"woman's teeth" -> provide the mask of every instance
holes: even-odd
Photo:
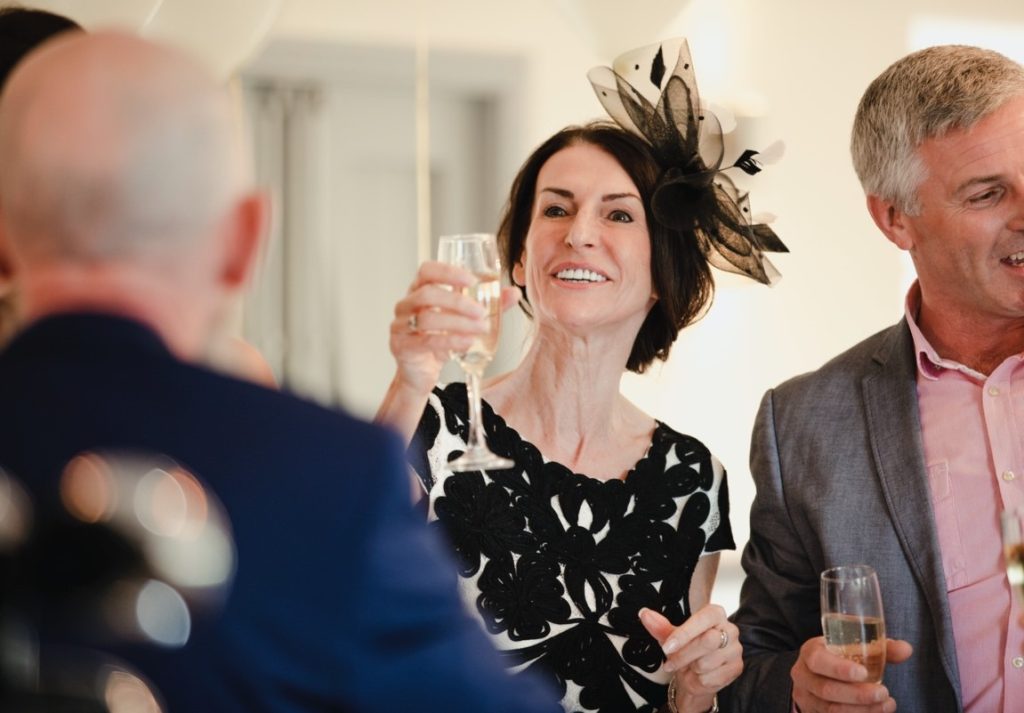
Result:
[[[559,271],[556,275],[557,279],[576,282],[590,282],[594,283],[605,282],[608,278],[603,275],[587,269],[578,269],[567,269]]]

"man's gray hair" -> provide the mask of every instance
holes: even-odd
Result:
[[[927,139],[940,137],[952,130],[969,128],[1014,98],[1024,95],[1024,67],[997,52],[972,46],[942,45],[917,51],[895,62],[870,84],[860,101],[853,126],[851,148],[854,166],[865,192],[893,203],[902,211],[915,215],[919,210],[917,191],[926,174],[916,149]]]

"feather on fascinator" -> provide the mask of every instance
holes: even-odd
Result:
[[[684,38],[629,51],[618,57],[611,67],[596,67],[587,74],[598,98],[612,119],[622,128],[645,139],[664,172],[652,197],[653,218],[670,229],[695,233],[708,262],[721,270],[742,274],[770,286],[782,277],[763,253],[789,251],[766,222],[753,222],[747,193],[741,192],[724,171],[736,167],[750,175],[760,172],[762,163],[770,163],[782,154],[781,141],[762,152],[746,149],[734,163],[723,167],[724,142],[721,122],[712,112],[701,106],[688,45]],[[679,57],[671,73],[667,72],[666,58]]]

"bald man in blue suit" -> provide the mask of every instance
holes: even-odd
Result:
[[[390,433],[332,411],[194,366],[252,266],[264,224],[265,200],[250,190],[227,99],[205,72],[174,51],[126,35],[98,34],[57,39],[28,58],[10,77],[0,112],[0,260],[15,271],[25,327],[0,357],[0,466],[22,480],[41,514],[56,512],[60,471],[79,453],[98,450],[144,451],[168,456],[207,482],[227,511],[237,550],[237,571],[221,613],[197,623],[186,646],[176,649],[121,647],[110,649],[151,680],[171,711],[409,711],[523,713],[560,711],[547,690],[508,674],[475,623],[460,609],[453,568],[411,507],[400,444]]]

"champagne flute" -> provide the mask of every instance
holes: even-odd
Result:
[[[1021,533],[1024,529],[1024,507],[1017,506],[1006,509],[1001,515],[1004,551],[1008,580],[1011,588],[1020,603],[1024,605],[1024,538]]]
[[[513,468],[515,462],[492,453],[486,444],[481,409],[481,381],[485,368],[492,359],[497,346],[501,313],[501,299],[500,264],[495,237],[490,234],[477,233],[442,236],[439,241],[438,261],[466,268],[476,276],[477,283],[461,290],[487,308],[489,328],[487,333],[477,336],[466,351],[451,355],[456,359],[467,376],[467,391],[469,403],[469,435],[464,454],[448,464],[453,471],[481,470]]]
[[[821,573],[820,584],[822,627],[826,645],[831,652],[865,666],[868,672],[868,681],[878,683],[882,681],[886,658],[886,638],[883,609],[877,574],[869,565],[851,565],[832,568]]]

